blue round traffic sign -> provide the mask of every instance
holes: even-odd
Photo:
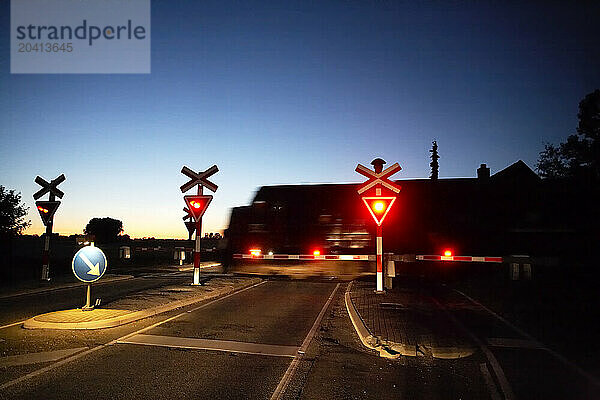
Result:
[[[75,255],[72,262],[72,269],[75,276],[81,281],[89,283],[99,280],[105,272],[107,267],[107,260],[104,254],[99,248],[92,246],[85,246],[78,251]]]

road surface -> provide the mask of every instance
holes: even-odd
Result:
[[[506,392],[487,356],[480,347],[474,355],[460,359],[446,360],[427,357],[404,357],[394,360],[381,358],[361,344],[347,315],[343,298],[347,282],[269,280],[216,300],[195,305],[124,326],[98,331],[79,332],[29,331],[14,326],[0,331],[0,348],[9,343],[27,360],[27,355],[52,351],[73,352],[57,361],[23,363],[9,368],[0,366],[0,398],[31,399],[138,399],[161,398],[190,399],[381,399],[386,398],[437,399],[586,398],[585,382],[562,365],[548,358],[548,369],[540,368],[539,358],[529,356],[531,349],[499,347],[491,348],[510,390]],[[454,312],[451,306],[457,301],[446,293],[429,289],[414,291],[415,296],[432,306],[447,310],[474,335],[473,343],[485,337],[493,318],[474,309],[472,314]]]

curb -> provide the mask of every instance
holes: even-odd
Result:
[[[474,353],[474,349],[470,347],[437,347],[417,345],[409,345],[386,340],[373,336],[355,307],[350,296],[351,287],[354,282],[352,281],[347,287],[345,294],[345,304],[351,321],[361,341],[365,347],[378,351],[381,357],[392,359],[396,359],[402,356],[408,356],[412,357],[421,356],[429,356],[441,359],[450,359],[463,358],[469,356]]]
[[[139,311],[133,311],[127,314],[110,318],[104,320],[73,323],[43,322],[35,320],[39,316],[58,313],[54,312],[40,315],[26,320],[23,324],[23,328],[28,329],[46,329],[69,330],[85,330],[109,328],[133,322],[141,319],[150,317],[179,308],[187,306],[201,301],[208,300],[230,293],[238,291],[259,283],[260,282],[248,282],[232,290],[216,290],[208,293],[200,298],[197,297],[185,300],[178,300],[162,305]]]
[[[80,287],[80,286],[85,287],[86,283],[82,282],[73,282],[75,283],[70,283],[59,286],[53,287],[38,288],[21,291],[9,294],[0,295],[0,299],[3,299],[28,295],[41,293],[71,288]],[[117,275],[117,276],[108,278],[104,280],[100,280],[93,283],[96,285],[100,285],[108,283],[131,279],[135,277],[132,275]]]
[[[345,304],[351,321],[361,341],[365,347],[378,351],[380,356],[382,357],[394,359],[398,358],[401,354],[391,349],[387,346],[378,338],[372,335],[356,309],[351,299],[350,292],[353,282],[353,280],[347,287],[345,294]]]

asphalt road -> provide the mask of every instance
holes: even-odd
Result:
[[[190,310],[179,317],[159,324],[155,327],[107,346],[100,346],[98,350],[6,389],[3,395],[8,398],[76,399],[80,398],[135,399],[162,398],[270,398],[335,287],[336,283],[273,281],[261,285],[207,305],[194,311]],[[215,350],[206,350],[193,343],[186,348],[180,347],[178,340],[195,340],[212,339]],[[133,344],[141,338],[167,338],[167,346],[150,339],[149,344]],[[231,347],[242,346],[242,351],[230,351]]]
[[[448,360],[425,357],[404,357],[394,360],[384,359],[361,344],[347,315],[343,296],[347,283],[304,281],[271,280],[220,299],[199,304],[120,327],[97,331],[80,332],[32,331],[11,327],[0,332],[0,349],[6,344],[22,353],[49,351],[75,351],[74,355],[63,361],[21,365],[0,369],[0,384],[12,383],[0,391],[0,398],[21,399],[138,399],[161,398],[190,399],[402,399],[522,399],[535,398],[554,399],[591,398],[585,380],[546,352],[509,343],[511,329],[475,307],[456,307],[465,301],[447,291],[430,287],[402,288],[408,293],[429,304],[447,311],[458,324],[464,327],[493,354],[510,387],[511,395],[506,396],[482,346],[470,357]],[[494,347],[484,339],[505,338]]]
[[[550,399],[600,399],[600,381],[598,377],[582,369],[569,359],[571,354],[560,354],[504,318],[496,314],[475,300],[450,288],[433,285],[425,289],[435,304],[446,312],[454,321],[472,340],[487,357],[487,362],[494,371],[498,381],[499,392],[509,399],[527,399],[531,398]],[[572,340],[577,341],[576,335]]]

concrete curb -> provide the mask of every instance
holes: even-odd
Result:
[[[353,282],[350,282],[345,293],[345,304],[351,321],[361,341],[365,347],[378,351],[380,356],[382,357],[395,359],[402,355],[390,349],[378,338],[372,335],[356,309],[351,299],[350,292]]]
[[[25,290],[9,294],[0,295],[0,299],[22,296],[47,292],[64,289],[79,287],[85,287],[86,283],[82,282],[76,282],[72,283],[69,283],[58,286],[52,287],[38,288]],[[125,280],[132,279],[135,277],[132,275],[119,275],[117,276],[111,277],[94,282],[94,285],[99,285]]]
[[[365,347],[378,351],[380,356],[385,358],[396,359],[402,356],[408,356],[412,357],[421,356],[429,356],[441,359],[450,359],[463,358],[469,356],[474,353],[473,347],[439,347],[416,345],[410,345],[382,339],[373,335],[368,328],[353,304],[350,294],[352,285],[355,282],[350,282],[345,293],[345,304],[351,321],[361,341]]]
[[[24,329],[47,329],[70,330],[85,330],[109,328],[133,322],[145,318],[150,317],[179,308],[187,306],[201,301],[208,300],[230,293],[238,291],[259,283],[251,281],[233,289],[229,286],[207,293],[203,293],[205,296],[190,298],[192,299],[174,301],[166,304],[139,311],[133,311],[129,313],[102,320],[73,323],[45,322],[36,320],[37,317],[59,313],[60,311],[40,315],[25,321],[23,325]]]
[[[351,321],[363,345],[371,349],[376,349],[377,344],[377,340],[370,332],[364,323],[353,303],[350,296],[350,290],[353,283],[354,282],[350,282],[345,293],[345,302],[347,311],[349,315]]]

